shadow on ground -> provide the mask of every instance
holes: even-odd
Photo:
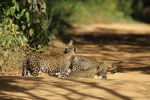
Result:
[[[135,35],[135,32],[129,31],[122,32],[121,30],[107,29],[100,28],[99,27],[100,31],[95,30],[97,31],[88,32],[76,33],[78,34],[74,33],[66,34],[63,39],[64,42],[67,43],[68,43],[68,41],[72,38],[74,38],[74,44],[77,45],[95,44],[102,46],[105,45],[125,45],[136,46],[145,47],[141,50],[150,50],[150,47],[147,46],[150,46],[150,33],[145,34],[141,33],[136,33]],[[83,41],[75,41],[79,39],[80,39]],[[140,52],[137,50],[135,51],[133,52]]]
[[[113,99],[126,100],[131,100],[133,99],[123,93],[119,93],[118,90],[122,90],[124,88],[121,86],[125,86],[125,82],[116,82],[112,80],[105,80],[94,81],[90,79],[90,81],[86,80],[76,80],[60,79],[49,77],[51,78],[45,78],[36,77],[32,78],[10,77],[0,77],[0,100],[23,100],[27,99],[34,100],[55,100],[53,99],[60,100],[84,100],[88,99],[95,100],[109,100],[113,98]],[[141,95],[143,95],[141,90],[140,94],[139,92],[135,90],[130,90]],[[116,89],[112,86],[114,85],[119,88],[120,89]],[[133,84],[135,84],[134,81]],[[107,84],[108,82],[109,84],[109,85]]]

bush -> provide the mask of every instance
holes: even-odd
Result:
[[[67,21],[67,17],[69,17],[72,11],[73,7],[75,3],[72,3],[68,0],[58,0],[54,1],[44,0],[33,0],[37,2],[29,2],[32,0],[2,0],[0,4],[0,69],[4,66],[14,66],[18,62],[20,63],[16,65],[21,65],[24,53],[24,46],[26,50],[27,44],[29,44],[29,48],[34,47],[33,51],[34,50],[36,50],[41,47],[41,46],[46,44],[51,40],[56,38],[56,36],[62,34],[66,28],[69,25]],[[48,6],[45,5],[47,4]]]
[[[110,21],[111,20],[116,20],[114,21],[119,20],[117,21],[124,19],[129,20],[131,19],[131,15],[133,11],[133,9],[131,8],[133,0],[78,0],[77,4],[72,15],[72,17],[70,17],[70,19],[71,21],[77,23],[75,22],[87,23],[91,21],[93,21],[97,19],[101,20],[102,19]]]
[[[112,18],[116,18],[117,20],[125,17],[127,18],[131,16],[132,11],[131,6],[132,0],[125,0],[127,1],[121,0],[114,0],[116,1],[108,0],[73,0],[75,1],[67,0],[34,0],[34,2],[31,2],[31,0],[21,0],[23,1],[17,0],[3,0],[5,1],[1,1],[0,8],[0,22],[3,23],[5,22],[5,24],[9,22],[5,21],[6,20],[11,20],[15,27],[17,27],[18,34],[17,35],[14,31],[14,36],[21,35],[26,37],[29,45],[36,48],[46,44],[50,41],[54,39],[58,36],[61,36],[64,32],[68,26],[70,26],[69,22],[87,22],[91,19],[94,19],[105,16],[106,19],[107,15],[109,19]],[[23,43],[24,41],[20,42]],[[7,35],[9,34],[4,34]]]

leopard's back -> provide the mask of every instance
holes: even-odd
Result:
[[[76,71],[85,70],[95,66],[98,66],[99,63],[98,62],[96,59],[90,57],[82,56],[77,55],[74,60],[73,60],[71,65],[72,71]]]
[[[40,67],[43,73],[44,72],[57,72],[55,73],[62,71],[64,71],[68,69],[71,63],[72,62],[68,59],[69,60],[65,59],[63,58],[65,58],[64,55],[51,56],[47,55],[46,56],[48,57],[41,57],[43,58],[39,61],[40,63]]]

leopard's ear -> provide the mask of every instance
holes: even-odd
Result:
[[[73,40],[71,39],[68,44],[68,46],[73,46]]]
[[[74,48],[74,52],[77,53],[77,48]]]

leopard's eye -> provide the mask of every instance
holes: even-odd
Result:
[[[67,53],[69,49],[70,48],[65,48],[64,53],[67,54]]]

